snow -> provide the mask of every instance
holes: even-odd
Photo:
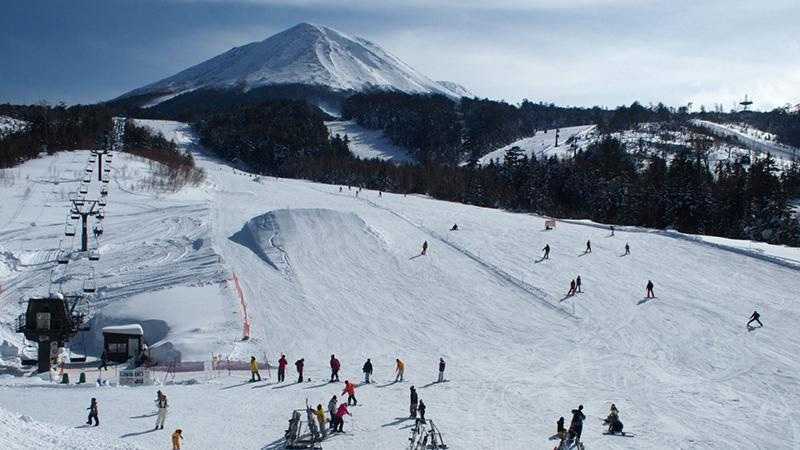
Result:
[[[376,130],[364,128],[353,121],[330,121],[325,123],[328,128],[331,135],[338,134],[343,137],[347,135],[349,139],[349,147],[352,153],[356,156],[363,159],[370,159],[377,158],[383,160],[401,163],[413,163],[414,160],[405,149],[392,143],[389,139],[384,136],[382,130]]]
[[[282,351],[291,362],[304,356],[310,384],[275,384],[274,373],[261,372],[268,381],[250,384],[246,372],[207,371],[176,375],[176,385],[156,371],[157,387],[96,387],[96,369],[87,371],[88,386],[61,386],[26,377],[0,379],[0,406],[14,415],[25,414],[58,430],[82,424],[90,396],[101,401],[100,429],[72,430],[88,437],[108,436],[108,447],[119,441],[144,448],[165,448],[169,429],[185,429],[185,448],[278,449],[291,409],[324,403],[343,386],[327,384],[329,355],[333,353],[343,362],[342,379],[361,380],[360,367],[368,356],[375,366],[375,384],[358,386],[358,400],[342,434],[323,443],[326,450],[407,447],[411,422],[406,420],[409,385],[415,384],[450,448],[551,448],[556,419],[582,403],[588,416],[583,437],[589,449],[662,449],[796,448],[800,439],[800,426],[789,412],[800,399],[798,367],[800,305],[791,297],[800,287],[797,267],[785,261],[800,261],[800,249],[763,247],[741,242],[621,226],[612,237],[602,223],[559,221],[557,229],[545,232],[542,217],[387,193],[338,191],[339,187],[303,181],[250,176],[203,153],[185,123],[139,120],[192,151],[209,179],[171,194],[128,188],[147,176],[148,163],[115,155],[105,252],[96,266],[99,293],[93,304],[108,312],[123,307],[126,323],[158,319],[169,323],[162,340],[209,362],[212,352],[245,362],[252,354],[273,364]],[[0,255],[12,275],[2,278],[0,339],[25,347],[10,325],[27,294],[47,290],[53,251],[63,229],[65,203],[58,191],[74,189],[73,170],[80,175],[87,153],[75,152],[44,157],[13,169],[15,183],[0,190]],[[618,406],[626,429],[637,436],[627,439],[603,435],[600,421],[613,401]],[[165,431],[153,431],[155,389],[164,390],[171,404]],[[406,382],[393,384],[392,366],[396,357],[406,361]],[[581,275],[584,293],[565,298],[569,280]],[[745,321],[756,308],[765,327],[747,331]],[[447,360],[446,383],[434,383],[439,356]],[[251,325],[250,340],[241,341],[244,305]],[[646,280],[655,282],[656,300],[643,299]],[[204,343],[189,342],[191,326],[203,329]],[[80,281],[81,261],[71,261],[69,279]],[[544,244],[552,246],[551,260],[537,262]],[[592,239],[593,253],[582,255],[586,239]],[[241,299],[229,280],[235,276],[241,286]],[[419,256],[422,241],[429,241],[428,255]],[[42,443],[40,448],[59,448],[59,443]],[[632,255],[621,256],[626,241]],[[114,379],[114,369],[99,375]]]
[[[0,116],[0,138],[6,135],[18,132],[23,130],[28,127],[28,122],[16,119],[11,117],[5,116]]]
[[[713,133],[722,136],[728,136],[733,137],[745,147],[757,153],[765,154],[770,153],[777,158],[789,161],[796,159],[798,155],[798,148],[776,142],[776,136],[756,129],[738,124],[720,124],[704,120],[698,120],[696,119],[691,121],[697,125],[706,128]]]
[[[167,78],[124,94],[119,98],[147,94],[159,94],[159,101],[165,100],[169,94],[176,94],[199,88],[241,88],[246,90],[261,86],[279,84],[299,84],[325,86],[338,91],[381,89],[402,91],[412,93],[439,93],[458,98],[461,92],[453,92],[448,87],[431,80],[376,44],[362,38],[350,36],[328,27],[305,23],[301,23],[264,40],[237,47]]]
[[[143,336],[144,332],[141,325],[135,324],[127,324],[129,325],[107,326],[102,328],[102,332],[110,334],[119,334],[132,335]]]
[[[458,83],[452,81],[448,81],[441,80],[435,82],[442,86],[446,89],[456,94],[460,97],[466,97],[471,98],[475,96],[471,91],[462,85]]]
[[[524,138],[488,153],[478,160],[480,164],[487,164],[493,160],[498,160],[502,163],[507,151],[514,147],[519,147],[525,155],[529,157],[534,154],[538,158],[546,158],[552,155],[564,156],[571,152],[573,147],[570,145],[575,141],[587,138],[596,125],[582,125],[584,126],[565,127],[559,129],[559,134],[558,147],[555,144],[556,129],[551,129],[546,132],[542,131],[538,131],[534,136]]]

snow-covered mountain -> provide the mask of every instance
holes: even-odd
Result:
[[[222,54],[182,71],[177,74],[122,95],[119,99],[141,96],[152,96],[150,106],[184,93],[206,88],[234,89],[244,91],[259,87],[284,84],[322,87],[341,92],[378,89],[402,91],[412,93],[438,93],[458,98],[468,91],[455,83],[433,81],[376,44],[362,38],[348,35],[328,27],[306,23],[301,23],[261,41],[234,48]]]

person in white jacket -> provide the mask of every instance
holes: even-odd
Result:
[[[156,405],[158,409],[157,420],[156,418],[155,429],[163,429],[167,413],[168,404],[166,395],[159,390],[157,393]]]

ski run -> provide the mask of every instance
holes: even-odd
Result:
[[[207,176],[203,183],[166,194],[152,186],[155,164],[127,154],[114,154],[102,235],[89,243],[100,259],[93,263],[77,254],[77,241],[64,236],[68,197],[84,179],[88,151],[57,153],[2,171],[0,217],[0,356],[11,366],[37,354],[15,330],[27,298],[59,290],[72,293],[93,282],[97,288],[90,301],[91,329],[68,342],[73,355],[101,356],[102,327],[139,323],[152,353],[203,364],[204,370],[175,373],[152,371],[153,386],[117,386],[119,367],[85,369],[87,383],[75,384],[81,371],[69,370],[70,385],[9,373],[0,377],[0,440],[6,448],[171,448],[175,429],[182,429],[181,449],[280,449],[295,409],[304,434],[318,404],[328,419],[330,398],[347,403],[349,381],[358,406],[350,406],[340,434],[330,434],[320,445],[326,449],[409,449],[409,438],[431,432],[453,449],[548,449],[558,446],[557,419],[568,429],[580,404],[584,418],[581,439],[587,449],[800,449],[800,426],[792,411],[800,399],[799,290],[800,252],[796,249],[653,230],[558,220],[546,230],[547,218],[390,193],[253,175],[223,163],[203,151],[187,124],[139,120],[190,151]],[[626,435],[606,435],[611,404],[616,407]],[[91,399],[96,398],[99,426],[86,426]],[[424,430],[409,416],[425,404]],[[277,382],[280,354],[286,354],[285,382]],[[61,250],[75,250],[68,265],[56,264]],[[251,382],[250,359],[255,356],[261,381]],[[340,365],[337,382],[330,383],[332,354]],[[166,405],[163,429],[155,429],[160,405]],[[372,364],[372,383],[363,383],[366,359]],[[303,381],[298,383],[295,361],[303,359]],[[746,325],[756,310],[764,327]],[[93,181],[88,196],[96,195],[102,184]],[[411,411],[411,386],[418,397],[415,411]],[[580,290],[567,293],[580,276]],[[439,383],[440,360],[447,364]],[[654,298],[645,293],[650,279]],[[233,359],[243,365],[229,371]]]

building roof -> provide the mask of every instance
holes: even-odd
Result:
[[[129,324],[125,325],[109,326],[101,328],[104,334],[114,334],[135,335],[142,336],[144,333],[141,325],[137,324]]]

